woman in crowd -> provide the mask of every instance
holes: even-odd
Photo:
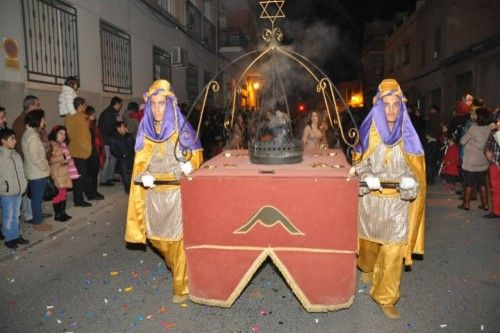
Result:
[[[24,166],[25,174],[29,184],[29,189],[31,193],[31,206],[33,213],[33,229],[40,231],[48,231],[53,227],[43,221],[42,212],[42,206],[44,193],[48,178],[50,174],[50,169],[49,164],[46,158],[46,152],[40,136],[40,131],[45,125],[45,114],[43,110],[34,110],[26,114],[25,122],[27,126],[22,138],[22,148],[24,159]]]
[[[66,206],[67,192],[69,188],[72,188],[72,180],[78,179],[80,177],[67,147],[68,141],[66,127],[57,125],[53,128],[49,135],[49,140],[52,148],[49,161],[50,167],[50,175],[59,191],[52,201],[55,214],[54,220],[62,222],[66,222],[73,217],[66,214]]]
[[[312,111],[309,118],[307,124],[304,129],[302,138],[302,142],[304,154],[311,154],[319,151],[321,144],[325,142],[325,135],[321,128],[321,117],[317,111]]]
[[[464,188],[463,203],[458,206],[459,209],[470,210],[470,202],[474,186],[478,188],[481,200],[480,209],[488,210],[488,201],[486,187],[486,174],[489,164],[484,153],[484,149],[491,130],[490,125],[490,112],[484,107],[479,107],[475,110],[476,120],[460,140],[464,152],[462,164],[464,183]]]
[[[230,141],[230,146],[229,144],[230,149],[245,149],[246,147],[246,127],[244,118],[242,114],[238,113],[236,117],[236,121],[234,124]]]

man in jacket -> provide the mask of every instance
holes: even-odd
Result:
[[[101,185],[106,186],[112,186],[115,179],[116,158],[110,153],[109,141],[115,132],[115,124],[117,120],[117,116],[122,107],[122,99],[116,96],[111,99],[110,105],[100,114],[98,121],[98,126],[105,146],[106,160],[101,174],[100,181]]]
[[[84,191],[88,198],[90,195],[90,191],[85,180],[87,175],[87,160],[90,156],[92,151],[91,136],[89,127],[88,118],[85,112],[86,108],[86,104],[85,99],[78,97],[74,99],[74,106],[77,113],[65,116],[65,125],[67,129],[67,134],[69,138],[69,144],[68,148],[73,159],[76,167],[80,176],[79,178],[73,181],[73,192],[74,206],[79,207],[87,207],[92,206],[90,203],[85,201],[83,195]]]

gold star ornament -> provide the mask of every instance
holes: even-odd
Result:
[[[284,18],[285,16],[284,12],[283,12],[282,8],[284,4],[285,0],[267,0],[265,1],[259,1],[259,3],[262,8],[262,12],[260,18],[267,19],[271,21],[273,27],[274,27],[274,23],[277,18]]]

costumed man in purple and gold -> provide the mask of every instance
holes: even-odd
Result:
[[[371,283],[370,295],[388,318],[399,318],[399,312],[395,306],[400,296],[400,282],[404,264],[412,265],[412,253],[424,255],[424,218],[426,183],[424,152],[418,136],[412,124],[405,104],[406,100],[396,80],[386,79],[380,83],[378,92],[374,99],[374,105],[360,127],[360,142],[354,155],[355,169],[361,180],[366,182],[367,187],[360,187],[359,214],[359,246],[358,267],[362,270],[361,280],[366,283]],[[398,183],[397,188],[385,188],[382,183]]]
[[[125,241],[133,243],[148,243],[160,252],[173,275],[173,303],[183,303],[189,296],[188,281],[183,236],[183,220],[182,215],[180,186],[165,184],[174,181],[179,180],[182,174],[188,174],[201,165],[202,161],[202,147],[192,127],[185,120],[179,109],[176,98],[170,88],[169,82],[165,80],[156,80],[144,95],[145,103],[145,114],[138,128],[135,149],[135,155],[128,209]],[[175,156],[182,156],[181,147],[188,148],[191,153],[189,161],[179,162]],[[180,139],[176,149],[176,141],[180,135]],[[134,184],[134,180],[140,184]]]

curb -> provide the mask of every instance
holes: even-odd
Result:
[[[9,249],[0,243],[0,264],[12,259],[16,259],[19,255],[24,254],[40,245],[52,240],[55,237],[75,228],[88,221],[90,217],[100,214],[110,207],[117,206],[115,205],[122,202],[127,196],[124,192],[121,184],[115,184],[119,186],[103,189],[102,187],[99,189],[106,199],[99,201],[92,201],[92,207],[86,208],[75,207],[71,205],[72,201],[72,196],[68,196],[68,212],[74,217],[68,222],[64,223],[55,221],[51,218],[44,220],[51,224],[53,228],[49,233],[39,232],[32,229],[31,225],[25,223],[21,220],[19,228],[22,235],[30,235],[26,237],[30,242],[28,245],[19,247],[16,251]],[[50,202],[44,202],[44,213],[52,209]]]

